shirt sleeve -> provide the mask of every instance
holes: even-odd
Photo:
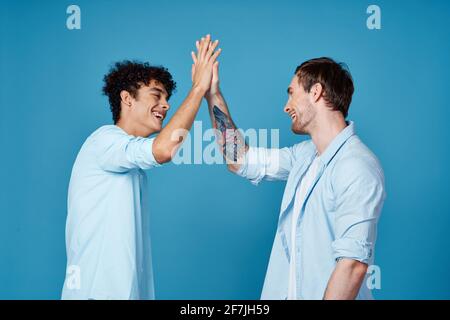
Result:
[[[139,168],[144,170],[159,166],[161,165],[155,160],[152,149],[154,138],[147,138],[131,136],[124,133],[110,132],[106,132],[95,139],[95,145],[99,166],[106,171],[121,173]]]
[[[376,237],[376,230],[377,224],[385,198],[384,183],[384,177],[380,166],[373,161],[366,161],[363,159],[345,159],[341,165],[335,169],[335,177],[333,187],[335,194],[336,205],[335,212],[335,240],[332,244],[335,259],[347,258],[359,261],[368,264],[373,255],[374,248]]]
[[[254,147],[250,147],[246,153],[242,164],[236,174],[245,178],[255,185],[258,185],[263,179],[271,181],[280,180],[287,180],[287,179],[295,161],[295,152],[298,145],[294,145],[296,146],[279,149],[274,149]]]

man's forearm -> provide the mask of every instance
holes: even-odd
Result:
[[[187,97],[168,123],[161,131],[155,139],[153,145],[153,153],[156,160],[160,163],[169,162],[183,141],[191,127],[194,121],[200,106],[203,97],[205,93],[205,90],[197,87],[193,87]]]
[[[217,93],[213,94],[208,93],[204,96],[208,104],[208,107],[212,123],[214,128],[218,127],[217,126],[217,125],[214,118],[213,111],[213,107],[215,106],[219,107],[221,111],[225,113],[229,118],[232,124],[234,125],[233,121],[232,121],[228,106],[220,90]]]
[[[213,128],[220,131],[221,136],[224,137],[222,143],[222,151],[229,169],[234,172],[239,170],[241,161],[248,149],[248,147],[244,139],[234,123],[232,119],[227,104],[222,94],[219,89],[215,94],[207,94],[205,97],[208,103],[208,106]],[[233,152],[226,152],[230,150]]]
[[[358,261],[350,259],[341,259],[336,265],[335,269],[331,276],[324,294],[324,300],[350,300],[355,299],[360,289],[362,283],[367,271],[367,265]]]

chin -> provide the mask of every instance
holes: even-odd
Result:
[[[153,135],[151,134],[159,133],[162,129],[162,127],[151,127],[153,128],[149,128],[149,132],[148,136]]]
[[[301,135],[305,135],[308,134],[304,128],[299,127],[294,124],[292,124],[291,129],[291,131],[295,134]]]

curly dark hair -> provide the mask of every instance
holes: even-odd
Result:
[[[137,90],[144,85],[149,85],[152,79],[163,85],[168,94],[168,100],[176,88],[176,83],[173,81],[172,76],[167,69],[161,66],[153,66],[146,62],[123,60],[125,61],[116,62],[104,77],[104,85],[102,90],[104,95],[108,97],[114,123],[115,125],[120,118],[121,106],[121,101],[120,92],[124,90],[128,91],[132,97],[136,98]]]

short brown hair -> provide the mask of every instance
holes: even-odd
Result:
[[[328,105],[330,107],[334,110],[340,111],[344,116],[345,119],[348,114],[348,110],[351,102],[354,89],[352,77],[347,66],[343,63],[338,63],[330,58],[322,57],[306,61],[296,68],[295,73],[298,77],[300,83],[306,92],[309,92],[312,86],[317,83],[320,83],[324,89],[324,98]]]

